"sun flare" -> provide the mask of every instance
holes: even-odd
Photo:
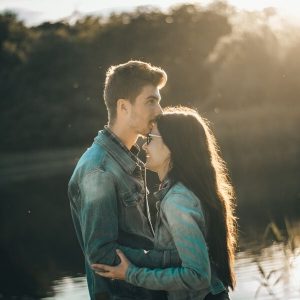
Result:
[[[60,0],[58,7],[56,2],[48,0],[41,1],[37,0],[25,0],[21,1],[15,0],[2,0],[0,3],[0,11],[11,10],[16,11],[27,24],[35,24],[46,21],[55,21],[69,16],[76,11],[82,14],[91,14],[95,13],[108,14],[111,12],[116,11],[131,10],[138,6],[147,5],[155,6],[162,9],[166,9],[173,5],[185,3],[192,3],[202,5],[206,5],[212,3],[212,0],[193,1],[171,0],[166,0],[162,1],[158,0],[134,0],[129,2],[129,4],[120,4],[120,1],[114,0],[105,0],[101,1],[95,0]],[[269,0],[227,0],[227,3],[235,7],[239,10],[262,10],[268,7],[274,7],[278,13],[286,17],[291,21],[295,21],[300,23],[300,2],[292,0],[279,1]]]

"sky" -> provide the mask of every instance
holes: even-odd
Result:
[[[211,0],[193,1],[171,0],[139,0],[123,1],[123,5],[121,0],[0,0],[0,12],[7,10],[11,10],[16,12],[20,19],[24,20],[27,25],[36,25],[45,21],[56,21],[71,16],[76,11],[83,15],[88,14],[96,14],[107,15],[112,12],[129,11],[138,6],[147,5],[155,6],[162,9],[166,9],[173,5],[184,3],[198,3],[204,5],[206,5],[212,2]],[[273,7],[277,9],[278,13],[288,17],[290,21],[294,21],[300,23],[300,0],[227,0],[228,3],[241,10],[261,10],[267,7]]]

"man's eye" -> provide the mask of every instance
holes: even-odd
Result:
[[[149,99],[148,103],[151,104],[156,104],[157,102],[157,100],[155,99]]]

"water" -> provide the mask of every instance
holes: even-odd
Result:
[[[82,150],[68,149],[58,151],[47,151],[43,153],[13,154],[2,154],[0,162],[0,197],[1,201],[0,218],[0,253],[1,259],[0,292],[0,299],[28,300],[33,299],[55,299],[59,300],[70,299],[89,299],[86,283],[83,273],[84,269],[83,257],[75,233],[70,213],[69,201],[67,197],[67,185],[74,166]],[[245,197],[246,192],[241,194],[242,200],[238,206],[239,210],[239,221],[252,230],[245,231],[236,262],[237,282],[236,290],[231,295],[232,300],[241,300],[254,299],[257,293],[257,299],[300,299],[300,267],[299,257],[300,239],[297,240],[297,251],[292,247],[286,247],[288,236],[295,236],[300,237],[300,222],[293,225],[293,229],[286,230],[284,223],[284,215],[298,219],[300,211],[298,189],[298,184],[296,191],[291,185],[288,190],[298,196],[290,199],[286,193],[279,194],[282,200],[277,202],[271,197],[262,197],[265,201],[254,202],[252,196]],[[263,238],[266,225],[271,219],[276,219],[285,234],[285,243],[270,244],[265,242]],[[279,182],[290,182],[291,178],[284,175]],[[242,188],[249,186],[247,177],[245,183],[239,183]],[[298,182],[296,174],[293,180]],[[253,231],[252,236],[246,234]],[[271,290],[276,296],[270,295]],[[154,201],[152,206],[155,213]],[[287,231],[293,232],[287,235]]]
[[[249,247],[249,250],[241,251],[237,255],[236,267],[237,281],[237,286],[234,292],[230,292],[231,300],[248,300],[259,299],[263,300],[286,299],[291,300],[296,299],[300,300],[300,248],[296,248],[293,252],[285,243],[277,243],[265,247],[251,243],[243,247]],[[78,299],[89,299],[85,277],[80,277],[65,277],[53,282],[53,289],[56,296],[44,298],[48,300],[53,299],[59,300]],[[261,271],[259,270],[260,265]]]
[[[251,251],[251,249],[238,253],[236,265],[237,281],[237,286],[235,291],[231,294],[232,300],[269,299],[296,299],[300,300],[300,248],[296,249],[293,254],[284,244],[275,244],[262,249],[260,253],[256,254]]]
[[[89,299],[89,296],[85,277],[64,277],[60,279],[53,282],[53,290],[55,294],[53,297],[42,298],[48,300],[54,299],[61,300],[66,300],[70,299],[75,300]]]

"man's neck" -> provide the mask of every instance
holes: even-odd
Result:
[[[108,123],[108,128],[118,137],[127,148],[129,151],[136,142],[138,137],[138,135],[134,133],[127,127],[122,124],[114,123],[113,125],[109,124]]]

